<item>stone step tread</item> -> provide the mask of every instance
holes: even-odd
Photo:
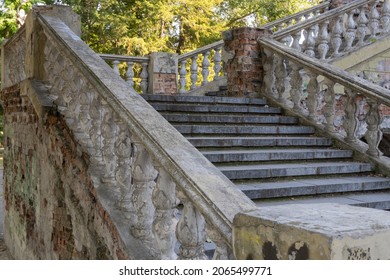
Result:
[[[390,209],[390,191],[379,191],[377,192],[362,193],[344,194],[339,194],[328,196],[309,197],[278,199],[260,199],[254,200],[255,204],[260,207],[270,206],[277,205],[291,205],[295,204],[322,203],[335,203],[346,204],[356,206],[367,207],[388,210]]]
[[[196,125],[174,124],[173,126],[180,132],[183,134],[241,134],[306,134],[312,134],[316,131],[312,126],[296,125],[247,125],[243,126],[221,125]]]
[[[250,199],[267,198],[274,198],[324,194],[348,192],[371,191],[376,190],[390,189],[390,178],[363,176],[345,176],[347,177],[324,178],[288,180],[289,181],[267,182],[252,182],[236,183],[236,186],[247,195]]]
[[[268,104],[266,100],[262,98],[247,98],[231,97],[207,96],[195,96],[175,95],[177,96],[171,95],[159,95],[141,94],[143,98],[151,103],[156,102],[164,102],[187,103],[200,103],[223,104],[233,104],[238,105],[236,104],[253,105],[263,105]]]
[[[215,164],[225,176],[232,180],[241,180],[258,179],[287,177],[302,176],[325,175],[342,174],[346,174],[368,172],[372,171],[372,167],[371,164],[354,162],[337,162],[330,161],[326,162],[313,162],[293,163],[271,164],[256,164],[246,165],[248,164],[233,165]]]

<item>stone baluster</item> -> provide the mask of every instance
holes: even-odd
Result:
[[[301,51],[301,47],[300,42],[302,34],[302,31],[301,30],[293,34],[293,41],[291,47],[292,48],[296,50]]]
[[[350,89],[346,88],[345,91],[347,97],[345,105],[345,118],[344,123],[343,125],[346,132],[346,136],[345,140],[350,143],[352,143],[356,142],[356,133],[358,121],[356,116],[357,110],[356,97],[356,93]]]
[[[333,49],[333,57],[337,57],[341,54],[339,54],[339,50],[341,46],[342,42],[342,37],[343,31],[342,22],[343,18],[344,17],[340,16],[335,19],[335,20],[331,36],[331,42]]]
[[[215,75],[213,80],[215,81],[216,80],[220,78],[219,74],[221,70],[221,47],[217,47],[215,50],[214,61],[214,71]]]
[[[365,37],[368,31],[368,29],[367,25],[369,21],[367,18],[366,13],[366,6],[363,6],[360,11],[357,21],[358,25],[357,30],[357,36],[359,40],[357,44],[359,45],[359,46],[364,44]]]
[[[130,226],[130,231],[134,237],[142,240],[148,247],[152,246],[156,249],[156,244],[154,244],[153,231],[152,227],[155,210],[152,198],[152,192],[156,185],[155,180],[158,174],[158,173],[153,164],[152,159],[140,140],[134,137],[132,145],[133,145],[133,160],[131,165],[132,173],[132,184],[133,190],[131,198],[134,214]]]
[[[375,100],[368,98],[367,101],[369,108],[368,112],[366,116],[367,130],[364,136],[367,142],[368,146],[367,154],[376,157],[378,157],[382,155],[378,147],[382,138],[382,132],[380,128],[381,121],[381,117],[379,111],[379,104]]]
[[[153,203],[156,210],[153,225],[153,232],[156,239],[157,245],[161,253],[160,259],[177,259],[177,256],[174,250],[176,242],[176,238],[175,231],[177,223],[176,212],[177,201],[176,194],[176,186],[171,176],[162,167],[158,167],[159,174],[157,179],[156,186],[152,194]]]
[[[382,11],[382,26],[383,30],[382,31],[382,35],[386,34],[386,33],[390,32],[390,0],[385,0],[383,4]]]
[[[325,79],[324,83],[327,87],[324,98],[325,105],[324,106],[324,116],[326,120],[326,130],[331,133],[335,132],[334,122],[335,114],[335,93],[334,88],[335,84],[332,80],[328,79]]]
[[[316,121],[317,110],[318,104],[319,90],[320,92],[319,85],[319,84],[317,80],[317,74],[313,73],[314,72],[309,72],[308,74],[310,78],[307,88],[308,96],[306,102],[309,113],[309,118],[310,118],[314,121]]]
[[[198,76],[198,68],[197,61],[198,55],[196,55],[191,58],[192,60],[190,69],[191,71],[190,80],[191,78],[191,84],[190,88],[191,90],[196,88],[196,84]]]
[[[318,50],[320,55],[320,59],[323,60],[325,60],[329,49],[328,37],[329,35],[328,31],[329,21],[324,21],[320,26],[319,36],[318,37],[319,41]]]
[[[279,102],[286,104],[286,100],[284,96],[286,87],[285,88],[285,83],[287,76],[286,64],[282,56],[275,54],[274,59],[275,57],[275,86],[277,94],[277,98]]]
[[[76,137],[77,137],[82,146],[87,147],[87,149],[91,149],[93,146],[89,133],[91,129],[91,118],[89,109],[91,105],[92,95],[93,95],[92,90],[89,86],[84,89],[83,94],[79,94],[80,110],[79,117],[80,131],[75,133],[77,133]]]
[[[206,85],[208,83],[209,69],[210,64],[209,59],[210,51],[208,51],[203,53],[202,70],[202,75],[203,79],[202,82],[202,86]]]
[[[185,195],[182,191],[178,191],[178,197],[183,204],[183,208],[181,216],[177,225],[176,231],[176,235],[180,245],[179,259],[186,260],[203,260],[208,259],[204,252],[204,244],[206,240],[205,229],[205,221],[202,215],[194,206]]]
[[[378,11],[377,6],[379,1],[374,2],[372,5],[369,17],[369,26],[371,34],[370,38],[373,39],[377,37],[377,34],[379,30],[380,20],[380,15]]]
[[[110,186],[114,186],[116,182],[115,177],[116,166],[115,145],[117,130],[117,126],[114,121],[114,117],[113,110],[107,105],[101,109],[103,113],[103,119],[101,131],[102,141],[102,157],[104,164],[104,171],[102,175],[101,179],[103,183]]]
[[[126,80],[129,85],[133,88],[134,88],[134,72],[133,70],[134,62],[129,61],[128,63],[127,61],[128,70],[127,68],[126,76]]]
[[[302,113],[301,101],[303,93],[303,81],[302,77],[301,72],[302,67],[297,64],[293,63],[291,65],[292,70],[291,71],[290,77],[291,89],[291,99],[293,103],[293,109],[295,112]]]
[[[220,233],[216,230],[214,226],[213,226],[208,223],[206,223],[206,232],[208,237],[213,241],[216,246],[213,257],[213,260],[228,260],[235,259],[232,249],[228,245],[222,237]]]
[[[142,65],[142,70],[140,75],[141,79],[141,89],[143,94],[146,94],[148,89],[148,63],[146,62],[144,62],[140,65]]]
[[[277,98],[277,93],[275,90],[275,73],[274,75],[275,67],[273,51],[269,49],[263,49],[263,63],[264,73],[263,92],[268,95],[270,95]]]
[[[316,39],[315,37],[316,25],[314,25],[310,27],[307,34],[306,44],[305,48],[306,48],[305,52],[308,56],[313,57],[315,56],[315,47]]]
[[[186,68],[187,61],[186,60],[182,60],[181,62],[180,73],[179,71],[180,77],[180,88],[179,93],[183,93],[185,92],[186,80],[187,71]]]
[[[354,18],[355,9],[349,13],[347,21],[347,29],[345,34],[345,38],[346,44],[345,51],[348,51],[352,49],[352,46],[356,36],[356,24]]]
[[[102,156],[102,138],[101,134],[102,118],[102,112],[101,108],[102,106],[102,102],[99,96],[95,95],[92,98],[89,114],[91,118],[91,127],[89,133],[93,146],[90,151],[90,159],[93,166],[91,167],[96,171],[101,169],[103,165]]]
[[[111,63],[113,64],[113,68],[114,72],[118,74],[119,76],[120,74],[119,67],[120,61],[116,60],[115,60]]]

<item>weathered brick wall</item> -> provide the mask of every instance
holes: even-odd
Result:
[[[17,259],[123,259],[127,257],[119,241],[118,234],[109,217],[97,200],[93,183],[87,171],[87,156],[81,152],[62,118],[55,111],[47,110],[41,118],[37,115],[28,96],[17,85],[2,91],[1,97],[4,109],[5,154],[4,169],[5,221],[5,240],[11,254]]]

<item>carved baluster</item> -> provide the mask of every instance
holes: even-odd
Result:
[[[303,69],[298,65],[292,62],[291,68],[292,66],[292,70],[290,75],[291,81],[290,79],[291,87],[291,98],[293,102],[293,111],[298,112],[302,113],[301,100],[303,93],[303,81],[300,70]]]
[[[378,147],[382,138],[382,131],[380,130],[381,118],[379,111],[379,103],[374,100],[367,98],[367,102],[369,106],[369,110],[366,117],[367,130],[364,136],[367,142],[368,146],[367,154],[372,155],[370,156],[378,157],[382,155]]]
[[[356,142],[356,137],[357,125],[358,123],[356,115],[357,111],[356,98],[356,93],[354,92],[350,89],[346,88],[345,91],[347,97],[345,107],[345,116],[344,125],[343,125],[346,132],[346,136],[345,140],[350,143]]]
[[[339,55],[339,50],[341,46],[342,42],[342,39],[341,39],[343,31],[343,28],[341,23],[343,18],[340,16],[335,20],[332,32],[331,45],[332,43],[333,51],[334,51],[332,56],[334,57],[338,57]]]
[[[385,0],[383,4],[382,13],[382,29],[383,27],[382,33],[383,33],[382,35],[387,33],[390,32],[390,0]]]
[[[206,85],[208,83],[209,69],[210,63],[208,58],[210,54],[210,51],[206,51],[208,52],[203,53],[202,70],[202,75],[203,79],[202,82],[202,86]]]
[[[369,26],[371,34],[370,38],[376,38],[376,34],[378,33],[379,29],[380,14],[379,13],[377,7],[379,1],[376,1],[376,2],[372,4],[371,10],[369,18]]]
[[[310,78],[307,88],[308,95],[306,103],[308,108],[309,113],[309,117],[313,120],[316,121],[317,110],[318,104],[319,88],[319,84],[317,80],[317,74],[311,72],[308,74]]]
[[[179,74],[180,74],[180,88],[179,93],[184,93],[185,91],[186,81],[186,77],[187,73],[186,66],[187,61],[186,60],[182,60],[181,62],[181,66]]]
[[[101,178],[102,182],[110,186],[114,186],[115,184],[116,159],[115,154],[115,143],[117,130],[117,126],[114,121],[113,110],[108,106],[104,106],[106,107],[101,108],[103,112],[103,121],[101,130],[102,142],[103,146],[102,147],[102,156],[104,164],[105,169],[103,174]]]
[[[232,249],[231,249],[221,235],[216,229],[214,229],[216,228],[208,223],[206,225],[206,232],[208,237],[215,243],[216,247],[213,257],[213,260],[228,260],[235,259]]]
[[[142,70],[140,75],[141,79],[141,85],[142,93],[145,94],[147,93],[148,87],[148,63],[146,62],[144,62],[140,65],[142,65]]]
[[[335,83],[331,80],[326,78],[324,82],[327,88],[324,98],[325,103],[324,110],[324,114],[326,121],[326,127],[327,131],[332,133],[335,132],[334,122],[335,114],[335,94],[334,87]]]
[[[114,72],[118,74],[119,76],[120,74],[119,67],[120,61],[115,60],[115,61],[112,62],[113,66],[113,68]]]
[[[155,180],[158,174],[157,170],[154,168],[152,160],[148,152],[139,140],[134,137],[133,142],[133,150],[134,148],[133,161],[131,166],[132,172],[132,180],[133,190],[131,199],[133,208],[135,213],[130,226],[130,231],[134,237],[141,239],[149,247],[157,248],[156,247],[153,241],[153,234],[152,227],[155,210],[152,200],[152,194],[153,190],[156,185]]]
[[[284,96],[286,87],[285,86],[287,75],[286,65],[284,60],[282,56],[275,54],[274,59],[275,57],[275,84],[277,97],[280,102],[286,104],[286,100]]]
[[[274,75],[275,67],[273,51],[269,49],[263,49],[263,54],[264,52],[263,58],[264,78],[263,88],[263,92],[268,95],[269,94],[272,96],[277,98],[275,90],[275,73]]]
[[[204,252],[204,244],[206,240],[205,233],[205,221],[202,215],[187,198],[181,191],[178,191],[178,196],[183,205],[182,214],[179,221],[177,225],[176,234],[177,238],[180,243],[180,248],[179,259],[188,260],[203,260],[208,259]]]
[[[133,81],[134,76],[133,65],[134,67],[134,62],[129,61],[128,63],[127,61],[128,70],[127,68],[126,76],[126,80],[129,85],[133,88],[134,88],[134,79]]]
[[[356,24],[354,18],[354,11],[356,10],[354,10],[349,13],[347,21],[347,28],[346,32],[345,37],[346,44],[345,51],[347,51],[351,49],[356,36]]]
[[[216,80],[220,78],[219,74],[221,70],[221,47],[217,47],[215,50],[214,61],[214,71],[215,75],[213,80],[215,81]]]
[[[301,37],[301,31],[294,33],[293,36],[293,40],[291,48],[295,49],[296,50],[301,51],[301,47],[300,43]]]
[[[321,24],[318,38],[319,38],[320,43],[319,41],[318,50],[320,55],[320,59],[323,60],[325,60],[328,52],[329,51],[328,34],[329,36],[328,31],[329,21],[326,21]]]
[[[91,158],[91,162],[95,171],[100,170],[103,164],[102,159],[102,139],[101,135],[102,115],[102,111],[101,109],[102,103],[99,96],[93,96],[90,108],[91,126],[89,133],[91,137],[91,141],[93,145],[90,152]]]
[[[191,80],[191,84],[190,88],[191,90],[196,88],[197,76],[198,67],[197,62],[198,55],[196,55],[190,59],[192,59],[191,67],[190,70],[191,70],[191,74],[190,78]]]
[[[305,52],[308,56],[313,57],[315,56],[315,44],[316,42],[315,37],[316,25],[314,25],[310,27],[308,32],[307,35],[306,44],[306,48]]]
[[[157,241],[157,245],[161,252],[161,259],[176,259],[177,256],[174,250],[176,242],[176,238],[175,231],[177,223],[176,214],[177,199],[175,190],[176,186],[169,173],[166,172],[163,168],[159,167],[158,169],[159,173],[156,185],[152,195],[154,205],[156,210],[153,225],[153,229],[154,235]]]
[[[80,116],[79,114],[80,131],[77,136],[77,137],[82,145],[83,146],[88,148],[89,149],[93,147],[90,136],[91,124],[91,118],[89,109],[91,105],[92,97],[93,93],[91,88],[87,86],[83,93],[79,95],[80,97]]]
[[[363,6],[360,11],[360,13],[357,21],[358,23],[357,32],[357,36],[359,40],[357,44],[359,45],[359,46],[364,44],[365,37],[368,31],[367,23],[369,22],[366,15],[366,6]]]

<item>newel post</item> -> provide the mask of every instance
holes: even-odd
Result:
[[[160,52],[156,52],[149,55],[150,59],[148,70],[149,74],[148,84],[148,88],[147,92],[154,94],[161,94],[172,95],[178,93],[177,76],[178,78],[178,58],[177,54]]]
[[[267,36],[268,31],[264,29],[244,27],[225,31],[222,35],[224,42],[224,46],[222,54],[222,59],[224,63],[227,80],[228,96],[251,97],[255,97],[259,96],[262,87],[263,79],[263,68],[261,54],[261,49],[258,40],[260,37]]]

